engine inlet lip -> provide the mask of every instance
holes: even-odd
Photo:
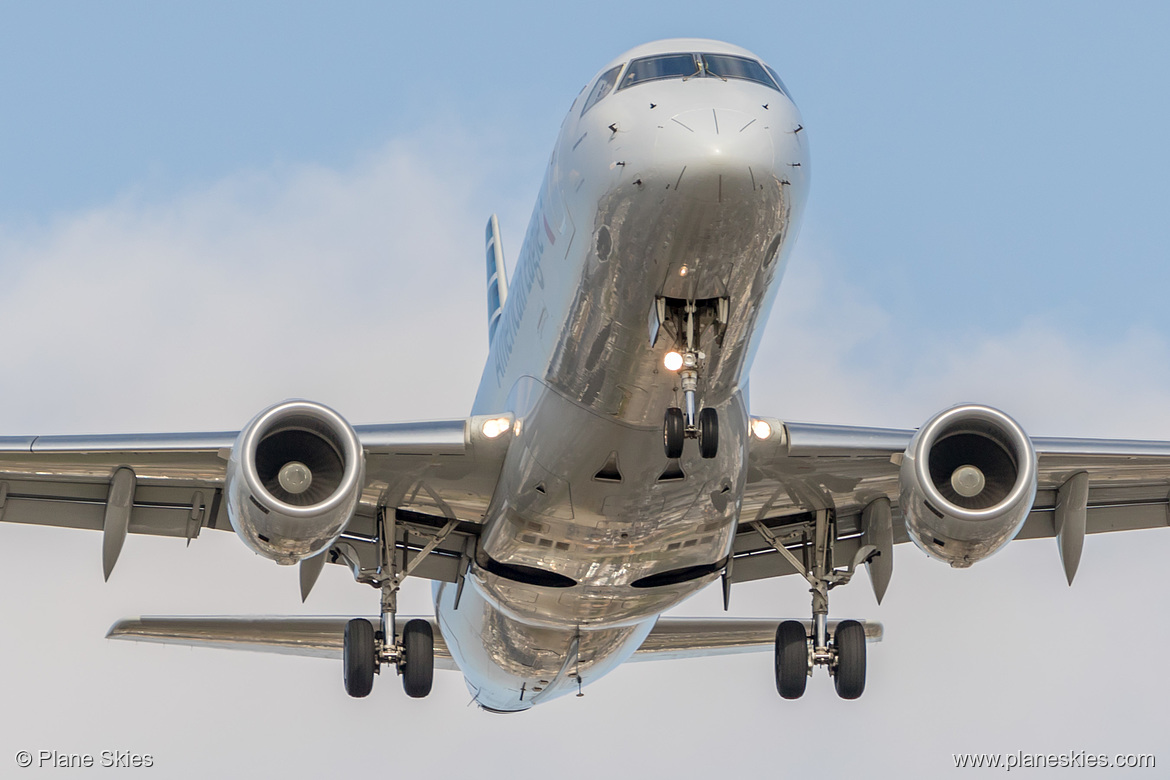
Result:
[[[958,520],[978,522],[994,519],[1002,513],[1004,506],[1016,506],[1036,486],[1037,459],[1031,440],[1015,420],[999,410],[983,405],[966,404],[954,407],[941,413],[931,420],[919,431],[913,451],[915,473],[926,500],[933,506]],[[928,455],[939,438],[965,423],[972,421],[990,423],[1004,432],[1018,469],[1015,481],[1009,493],[997,504],[981,509],[966,509],[945,499],[935,486],[930,474]]]
[[[241,434],[236,445],[241,468],[246,483],[252,494],[263,499],[270,509],[289,517],[312,518],[335,511],[351,501],[354,494],[360,489],[364,471],[364,452],[353,428],[335,411],[321,404],[300,400],[282,402],[269,408],[256,417]],[[344,464],[341,480],[331,495],[323,502],[304,506],[292,505],[273,496],[263,485],[256,468],[255,459],[251,455],[263,439],[291,418],[308,417],[323,422],[340,447]]]

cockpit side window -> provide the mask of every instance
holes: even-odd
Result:
[[[694,54],[672,54],[651,56],[632,60],[618,89],[623,89],[639,83],[664,79],[693,77],[700,74],[700,69]]]
[[[617,80],[619,74],[623,66],[619,65],[602,74],[594,86],[582,110],[581,116],[594,105],[609,94]]]
[[[710,75],[725,79],[740,79],[755,82],[772,88],[776,86],[760,63],[754,60],[739,56],[720,54],[702,54],[704,70]]]
[[[791,99],[791,96],[786,86],[780,78],[777,72],[769,66],[765,64],[764,66],[775,82],[781,92]]]

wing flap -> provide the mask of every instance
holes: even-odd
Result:
[[[109,493],[109,483],[72,482],[60,481],[0,480],[0,521],[102,531],[106,504]],[[175,485],[166,486],[144,485],[135,490],[128,531],[138,534],[193,538],[204,525],[216,527],[212,514],[220,491],[215,488],[197,488]]]

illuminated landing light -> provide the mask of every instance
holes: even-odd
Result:
[[[664,365],[667,370],[672,371],[677,371],[683,366],[683,356],[679,353],[675,351],[669,351],[664,358]]]
[[[762,419],[754,418],[751,422],[751,432],[758,440],[766,440],[770,438],[773,432],[771,425]]]
[[[517,437],[521,434],[522,428],[522,420],[517,418],[513,426],[513,435]]]
[[[510,420],[506,417],[502,417],[487,420],[483,424],[482,429],[483,435],[492,440],[511,428]]]
[[[681,266],[679,271],[679,275],[685,277],[688,273],[689,268],[685,265]]]

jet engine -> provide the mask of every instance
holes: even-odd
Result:
[[[915,434],[903,456],[900,474],[900,504],[910,538],[926,553],[957,568],[965,568],[999,550],[1019,532],[1033,504],[1037,488],[1037,460],[1032,443],[1019,425],[1003,412],[981,405],[960,405],[936,415]]]
[[[233,529],[252,550],[283,565],[292,564],[325,550],[340,535],[354,514],[364,483],[364,453],[355,431],[339,414],[325,406],[305,401],[287,401],[264,410],[241,431],[232,447],[225,478],[227,509]]]

